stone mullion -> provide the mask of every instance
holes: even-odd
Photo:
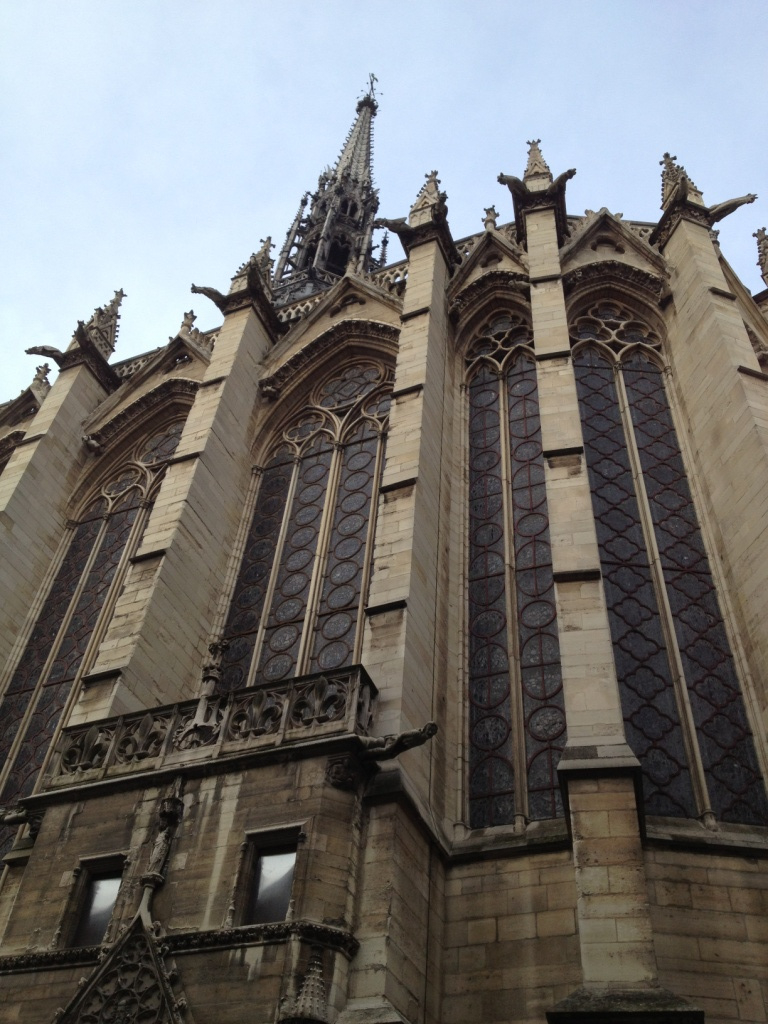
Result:
[[[327,482],[323,509],[312,571],[295,671],[295,675],[299,676],[307,673],[311,658],[314,639],[314,630],[321,598],[325,572],[328,556],[328,548],[333,528],[341,469],[343,461],[345,445],[340,442],[335,442]]]
[[[505,598],[507,621],[507,652],[509,671],[509,698],[510,720],[513,737],[515,784],[515,829],[524,829],[528,814],[527,760],[526,737],[522,690],[522,676],[520,662],[520,647],[517,628],[518,618],[518,599],[515,572],[514,510],[513,506],[511,470],[512,462],[506,372],[498,368],[497,376],[504,534],[505,584]]]
[[[708,794],[703,764],[696,739],[696,731],[668,594],[653,524],[652,514],[646,488],[624,380],[620,362],[614,365],[619,409],[627,445],[627,451],[634,484],[642,530],[668,656],[668,661],[681,723],[683,739],[695,797],[702,820],[711,827],[715,820]]]
[[[254,685],[261,657],[263,643],[279,576],[283,550],[290,525],[290,519],[300,471],[301,457],[297,456],[294,461],[291,479],[286,497],[282,522],[276,544],[268,585],[265,592],[262,615],[256,634],[251,662],[246,682],[246,686],[250,687]],[[247,526],[250,528],[250,519]]]

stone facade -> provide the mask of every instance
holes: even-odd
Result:
[[[373,221],[379,201],[370,177],[371,87],[336,166],[302,204],[273,275],[269,242],[235,273],[229,293],[192,286],[223,313],[218,331],[197,332],[191,310],[167,347],[111,364],[122,294],[79,327],[67,351],[38,350],[61,367],[52,387],[41,366],[28,392],[0,408],[2,738],[1,1020],[99,1024],[320,1021],[324,1024],[471,1024],[489,1021],[766,1021],[768,1012],[768,629],[768,403],[766,294],[750,297],[713,241],[712,225],[753,196],[709,207],[673,156],[663,160],[663,214],[657,226],[602,211],[566,214],[567,172],[554,178],[534,141],[522,179],[504,174],[515,218],[502,226],[489,208],[481,234],[454,242],[436,172],[429,173],[406,219]],[[398,234],[408,259],[389,265],[371,247],[376,226]],[[269,903],[269,863],[291,862],[278,910]],[[102,885],[114,887],[101,922],[90,920]]]

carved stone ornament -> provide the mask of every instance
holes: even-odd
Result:
[[[278,319],[270,297],[268,287],[264,280],[255,255],[247,262],[243,275],[236,275],[233,281],[233,289],[226,295],[211,287],[191,285],[192,294],[201,294],[210,299],[225,316],[234,312],[251,307],[256,311],[273,341],[286,330],[286,326]]]
[[[507,186],[512,196],[517,234],[517,242],[526,245],[526,213],[536,210],[550,209],[554,211],[558,243],[561,247],[568,235],[568,222],[566,210],[565,193],[566,184],[576,173],[576,169],[569,169],[553,180],[551,173],[539,150],[539,140],[533,140],[529,145],[528,164],[522,180],[515,176],[500,173],[497,179],[499,183]]]
[[[329,350],[337,347],[341,348],[344,342],[358,340],[362,342],[376,341],[385,343],[387,350],[393,353],[399,337],[399,330],[383,323],[345,319],[297,352],[273,373],[259,381],[259,390],[264,397],[274,398],[278,397],[287,383],[295,379],[302,370]]]
[[[175,967],[168,962],[168,949],[158,939],[155,928],[138,915],[66,1007],[59,1009],[53,1017],[52,1024],[184,1024],[186,1001],[178,986],[178,975]],[[186,1024],[191,1024],[191,1018],[187,1015]]]
[[[374,228],[385,228],[397,234],[405,251],[410,256],[411,249],[430,241],[436,241],[443,255],[450,272],[461,262],[447,222],[446,193],[439,190],[440,181],[435,170],[425,175],[426,180],[410,210],[408,218],[400,218],[394,219],[380,218],[374,221]]]
[[[566,296],[582,285],[604,284],[614,280],[638,289],[658,303],[666,286],[664,279],[644,270],[616,260],[603,260],[598,262],[575,268],[563,276],[563,285]]]
[[[124,408],[97,430],[87,436],[94,442],[105,449],[112,441],[123,437],[156,410],[165,405],[170,405],[175,402],[189,408],[199,387],[199,382],[176,377],[166,380],[141,396],[134,402]]]
[[[524,275],[504,270],[493,270],[484,274],[461,291],[449,307],[449,315],[452,321],[457,322],[463,319],[467,313],[480,304],[486,296],[493,294],[515,293],[522,298],[527,306],[530,298],[530,286],[528,278]]]
[[[169,949],[162,942],[162,927],[152,920],[151,907],[153,892],[165,881],[165,867],[171,842],[182,815],[181,782],[178,778],[168,795],[161,801],[159,816],[161,828],[152,846],[147,872],[141,878],[143,893],[140,905],[131,923],[113,946],[105,949],[101,961],[89,979],[83,979],[76,994],[67,1006],[58,1010],[53,1019],[53,1024],[182,1024],[187,1001],[175,987],[178,981],[178,972],[167,960]]]
[[[355,791],[362,780],[362,767],[358,758],[350,753],[336,757],[329,758],[326,769],[326,781],[335,788],[346,791]]]
[[[760,269],[763,280],[768,286],[768,237],[765,227],[759,229],[752,235],[757,239],[758,257],[757,265]]]
[[[329,1024],[330,1018],[323,976],[323,966],[321,953],[317,952],[311,956],[305,975],[295,999],[284,1001],[280,1008],[277,1019],[284,1024],[300,1024],[300,1022],[317,1022],[317,1024]]]
[[[382,737],[358,736],[358,741],[362,748],[362,756],[364,760],[380,761],[393,759],[406,750],[422,745],[437,734],[439,728],[435,722],[428,722],[422,728],[407,731]]]

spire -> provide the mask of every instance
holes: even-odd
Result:
[[[662,159],[659,163],[662,167],[662,201],[661,206],[663,210],[667,208],[673,199],[680,194],[691,201],[703,206],[702,194],[689,177],[686,170],[683,166],[676,163],[677,157],[665,152]]]
[[[88,322],[84,324],[84,330],[88,337],[104,358],[108,360],[110,355],[114,352],[117,336],[120,316],[119,311],[122,300],[126,295],[120,288],[115,292],[111,301],[104,307],[97,307]]]
[[[529,151],[528,152],[528,160],[523,179],[526,183],[533,179],[544,178],[549,182],[553,181],[551,170],[542,155],[540,148],[541,139],[528,140]]]
[[[378,108],[375,96],[375,76],[371,74],[367,91],[356,104],[356,115],[335,166],[322,172],[315,193],[304,197],[281,250],[274,278],[275,301],[279,306],[330,288],[345,272],[364,273],[376,268],[372,253],[373,224],[378,205],[378,191],[373,187],[372,168],[372,122]]]

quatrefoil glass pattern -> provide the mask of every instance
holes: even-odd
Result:
[[[359,361],[337,371],[313,390],[312,402],[283,429],[281,438],[264,468],[223,635],[229,642],[223,661],[219,692],[231,692],[256,679],[275,682],[300,674],[334,669],[352,664],[359,653],[359,618],[366,585],[373,499],[383,456],[383,445],[392,377],[382,364]]]
[[[72,538],[25,648],[10,678],[0,709],[0,769],[5,766],[0,805],[9,806],[31,793],[74,682],[86,668],[86,654],[92,664],[96,651],[89,651],[95,630],[104,626],[103,613],[110,594],[120,584],[126,564],[125,552],[135,550],[148,517],[148,508],[167,460],[176,449],[183,424],[176,422],[135,447],[129,457],[106,477],[74,526]],[[13,837],[13,828],[0,833],[0,846],[4,849]]]
[[[574,362],[585,450],[617,673],[628,741],[641,762],[646,810],[654,815],[695,816],[710,810],[722,821],[768,825],[768,805],[733,659],[690,490],[657,356],[659,337],[642,322],[617,306],[597,305],[573,324]],[[707,792],[704,807],[696,802],[685,737],[699,750],[704,776],[698,786]],[[643,487],[638,494],[632,474],[632,451],[642,471]],[[651,568],[654,561],[660,566],[660,574]]]
[[[470,825],[476,828],[512,823],[517,813],[535,821],[563,814],[555,769],[565,741],[565,722],[535,366],[532,354],[526,346],[530,328],[510,314],[488,324],[469,348],[469,480],[468,563],[470,780],[469,785]]]

